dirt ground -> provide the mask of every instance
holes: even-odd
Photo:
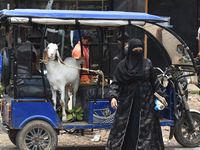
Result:
[[[101,146],[106,144],[107,139],[110,131],[109,129],[105,130],[106,129],[96,129],[92,131],[90,130],[85,130],[84,135],[83,137],[81,134],[82,133],[78,133],[70,134],[65,131],[62,131],[60,135],[58,137],[58,145],[59,147],[70,146],[70,145],[75,146],[95,145]],[[189,94],[189,98],[188,102],[191,109],[195,109],[200,111],[200,95],[194,94]],[[162,127],[163,138],[164,140],[165,145],[177,145],[177,143],[175,139],[169,140],[169,127]],[[13,145],[8,136],[8,135],[0,131],[0,148],[1,146],[6,147],[13,146]],[[95,135],[100,135],[101,137],[99,141],[92,141]]]

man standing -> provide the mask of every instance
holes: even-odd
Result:
[[[91,45],[95,37],[93,33],[94,32],[88,31],[83,31],[82,35],[81,36],[82,43],[83,47],[83,55],[85,62],[83,64],[83,68],[88,68],[89,70],[89,50],[88,46]],[[72,57],[74,57],[76,59],[80,59],[81,57],[81,45],[80,41],[79,41],[74,48],[72,52]],[[81,83],[84,84],[89,84],[90,80],[90,76],[88,75],[82,75],[81,78]],[[89,74],[85,71],[83,71],[82,74]]]

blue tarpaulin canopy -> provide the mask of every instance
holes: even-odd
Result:
[[[154,15],[146,14],[148,13],[133,12],[113,11],[100,11],[74,10],[56,10],[36,9],[22,9],[6,10],[7,9],[0,11],[0,16],[1,18],[6,17],[20,17],[39,18],[47,18],[66,19],[91,19],[114,20],[133,20],[137,21],[140,20],[144,21],[161,22],[166,21],[162,18]]]

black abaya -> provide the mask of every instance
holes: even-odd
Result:
[[[143,57],[142,52],[140,51],[131,51],[136,47],[142,47],[142,42],[137,39],[132,39],[129,43],[129,48],[127,57],[119,63],[116,69],[112,84],[110,85],[110,89],[109,93],[110,95],[110,99],[115,98],[119,101],[116,113],[112,127],[110,133],[106,147],[106,150],[156,150],[164,150],[164,147],[161,130],[158,113],[154,110],[155,104],[154,92],[158,92],[160,95],[164,95],[158,85],[160,85],[150,60]]]

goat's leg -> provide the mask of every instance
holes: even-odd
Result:
[[[72,103],[72,107],[76,106],[76,95],[78,90],[79,84],[79,80],[77,79],[73,85],[73,90]]]
[[[65,105],[66,103],[65,108],[69,109],[67,108],[69,108],[68,104],[69,106],[68,102],[69,104],[69,93],[68,95],[69,90],[68,92],[69,86],[66,85],[65,88]]]
[[[52,94],[53,106],[56,111],[56,91],[51,87]]]
[[[65,108],[66,103],[65,102],[65,88],[62,88],[60,92],[61,94],[61,98],[60,103],[62,107],[62,120],[63,122],[67,122],[67,118]]]

